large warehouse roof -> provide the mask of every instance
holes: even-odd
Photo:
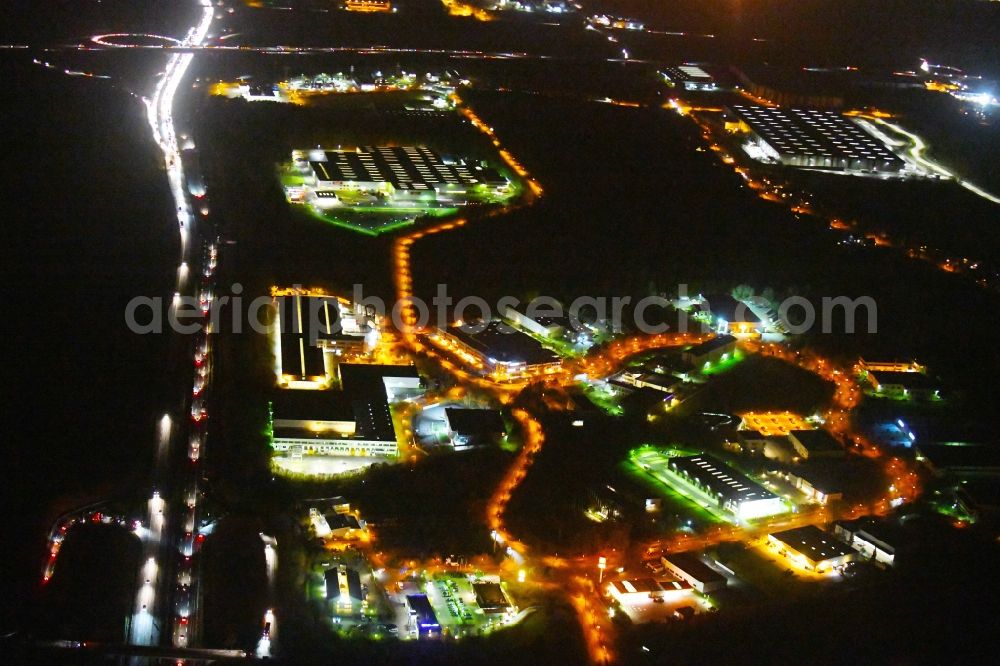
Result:
[[[682,472],[725,500],[730,500],[737,504],[765,499],[775,499],[775,495],[741,473],[712,457],[707,455],[674,457],[670,459],[670,466],[676,470]]]
[[[811,429],[809,430],[793,430],[789,433],[811,454],[840,453],[844,452],[844,447],[829,431],[822,429]]]
[[[345,334],[343,317],[344,313],[340,301],[333,296],[313,296],[292,295],[276,297],[274,302],[278,312],[278,323],[280,334],[302,335],[315,340],[334,340],[349,339],[360,340],[366,329],[356,334]]]
[[[473,588],[476,594],[477,603],[485,612],[494,612],[503,611],[509,608],[510,604],[501,588],[500,584],[488,582],[473,583]]]
[[[321,376],[325,374],[323,351],[308,340],[305,336],[289,334],[281,336],[281,372],[285,374],[301,378]]]
[[[690,578],[704,583],[717,584],[726,582],[726,578],[705,564],[696,556],[690,553],[672,553],[662,557],[668,563],[675,569],[683,572]]]
[[[464,325],[453,325],[448,328],[449,332],[473,349],[496,362],[511,364],[523,363],[529,365],[551,363],[558,360],[558,356],[529,335],[495,319],[488,322],[484,327],[479,324],[470,323],[468,328]]]
[[[803,527],[795,528],[771,534],[770,536],[784,544],[793,550],[804,555],[814,562],[821,562],[828,559],[844,556],[853,552],[850,548],[827,533],[812,524]]]
[[[356,436],[367,440],[394,441],[396,437],[391,414],[386,399],[381,399],[353,401],[352,405],[356,422]]]
[[[663,69],[663,73],[672,81],[684,82],[686,81],[701,82],[711,82],[713,77],[700,67],[695,65],[680,65],[678,66],[669,66]]]
[[[331,421],[355,421],[355,411],[350,398],[340,391],[321,391],[280,389],[275,392],[272,399],[273,415],[276,420]]]
[[[381,441],[394,441],[396,437],[392,416],[385,398],[360,399],[341,391],[333,390],[299,390],[279,389],[272,398],[273,418],[277,421],[337,421],[355,424],[354,438]],[[291,432],[294,428],[281,428],[282,432]]]
[[[471,168],[463,163],[446,164],[437,153],[425,147],[363,147],[351,150],[335,150],[325,151],[326,161],[311,161],[311,166],[318,179],[327,182],[359,182],[390,183],[394,188],[404,190],[432,190],[434,186],[443,184],[472,186],[480,183],[494,185],[503,184],[507,181],[493,169]]]
[[[880,141],[840,114],[830,111],[748,105],[734,105],[732,109],[755,133],[781,154],[853,159],[869,159],[900,163],[900,158],[893,153]]]
[[[397,379],[419,379],[419,373],[414,365],[394,365],[351,363],[339,363],[338,368],[340,378],[344,391],[356,396],[365,398],[386,397],[386,380]]]
[[[412,610],[416,615],[418,627],[423,629],[436,628],[440,626],[434,613],[433,608],[426,595],[422,594],[406,595],[407,602]]]
[[[693,346],[686,351],[696,357],[710,353],[720,348],[725,347],[736,342],[736,338],[730,335],[720,335]]]
[[[481,409],[446,407],[445,413],[451,430],[461,435],[479,436],[484,435],[502,435],[505,431],[505,426],[500,411],[493,409]]]

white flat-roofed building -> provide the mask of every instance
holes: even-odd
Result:
[[[678,553],[662,556],[661,561],[666,572],[686,582],[696,590],[704,594],[712,592],[726,587],[727,579],[721,574],[712,569],[692,553]]]
[[[606,588],[609,595],[625,607],[650,602],[654,599],[663,598],[669,594],[690,593],[691,585],[682,581],[658,581],[651,578],[643,578],[639,579],[619,580],[610,582]]]
[[[835,534],[846,543],[859,552],[865,558],[886,566],[893,566],[895,562],[896,545],[900,538],[899,529],[880,519],[868,517],[852,521],[840,521],[835,524]]]

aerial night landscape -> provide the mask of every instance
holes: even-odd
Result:
[[[1000,0],[9,0],[0,6],[7,315],[7,429],[0,581],[0,664],[198,664],[272,661],[285,664],[996,664],[1000,637]]]

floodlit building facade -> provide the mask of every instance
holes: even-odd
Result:
[[[922,372],[907,370],[903,371],[889,370],[866,370],[865,375],[866,379],[878,395],[900,398],[910,398],[933,399],[940,397],[940,388],[938,382],[932,377]]]
[[[348,11],[364,13],[384,13],[394,11],[392,4],[389,0],[344,0],[343,7]]]
[[[671,471],[715,500],[720,508],[731,513],[741,520],[748,520],[782,513],[788,510],[780,498],[746,476],[711,456],[707,455],[681,456],[670,458],[668,465]]]
[[[887,361],[873,360],[868,360],[863,358],[859,360],[858,365],[862,372],[918,372],[922,373],[926,371],[926,367],[913,360],[891,360]]]
[[[898,538],[897,531],[882,521],[874,518],[865,518],[854,521],[840,521],[835,524],[835,534],[845,542],[861,554],[863,558],[885,566],[894,566],[896,553],[895,543]]]
[[[686,582],[694,589],[704,594],[725,588],[727,584],[727,579],[704,563],[696,556],[690,553],[678,553],[662,556],[661,561],[666,571],[681,580]]]
[[[304,455],[394,457],[399,453],[394,422],[389,407],[389,401],[416,395],[423,390],[423,384],[414,366],[341,363],[337,366],[340,388],[317,390],[278,389],[272,398],[271,413],[272,447],[274,451],[287,453],[296,459]]]
[[[272,401],[272,447],[274,451],[288,453],[294,458],[306,455],[394,457],[398,455],[398,444],[390,411],[386,399],[352,400],[338,390],[315,391],[300,391],[282,390],[277,393]]]
[[[813,525],[768,534],[768,542],[782,553],[804,568],[820,573],[825,573],[845,564],[853,559],[854,551],[831,535]]]
[[[806,500],[822,504],[843,499],[843,493],[838,483],[813,470],[805,470],[795,469],[784,474],[787,481],[806,496]]]
[[[607,594],[624,606],[632,606],[644,603],[648,603],[656,599],[664,599],[668,594],[690,592],[692,586],[682,581],[658,581],[651,578],[642,578],[640,579],[617,580],[609,583],[606,588]]]
[[[696,316],[707,322],[719,336],[732,336],[746,338],[756,337],[764,332],[765,324],[753,311],[747,304],[734,298],[729,294],[712,294],[703,297]]]

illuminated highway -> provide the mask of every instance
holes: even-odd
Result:
[[[161,497],[160,488],[169,488],[181,478],[171,460],[172,444],[183,430],[167,413],[160,421],[153,474],[155,489],[151,492],[144,523],[135,530],[143,542],[143,561],[139,575],[135,605],[129,628],[129,643],[140,646],[157,646],[166,641],[167,632],[171,632],[170,643],[175,647],[187,647],[190,643],[188,618],[194,605],[191,601],[192,594],[197,594],[196,575],[190,565],[197,519],[198,475],[197,466],[187,473],[185,524],[171,520],[174,503],[169,492]],[[163,152],[165,169],[176,211],[181,250],[176,276],[175,295],[171,307],[175,309],[180,305],[181,295],[189,290],[190,241],[194,217],[185,188],[183,162],[173,116],[176,95],[194,56],[188,52],[179,52],[171,55],[150,99],[145,100],[147,119],[154,139]],[[208,0],[199,0],[202,10],[199,22],[191,28],[182,40],[169,40],[185,46],[198,46],[206,37],[215,11]],[[209,350],[209,339],[204,335],[195,352],[195,384],[191,391],[193,403],[197,402],[209,379],[206,357]],[[204,435],[194,431],[186,458],[196,462],[200,456]],[[215,266],[214,245],[201,258],[207,279]],[[202,411],[192,414],[195,428],[203,418]]]
[[[885,127],[898,134],[906,137],[910,144],[904,153],[905,157],[927,173],[935,175],[942,178],[953,179],[964,188],[993,203],[1000,204],[1000,198],[988,192],[968,181],[963,179],[940,164],[925,156],[927,148],[926,142],[918,135],[908,131],[897,124],[889,122],[881,118],[871,117],[865,120]],[[892,144],[891,139],[888,143]]]
[[[52,50],[68,49],[72,50],[95,51],[124,48],[144,50],[154,50],[175,53],[192,54],[200,52],[227,52],[269,54],[293,54],[308,55],[331,54],[376,55],[418,55],[445,56],[457,59],[488,60],[521,60],[576,61],[581,57],[522,52],[518,51],[496,52],[466,49],[389,47],[382,45],[360,46],[304,47],[269,46],[246,46],[222,44],[183,43],[173,44],[173,38],[157,35],[118,33],[94,35],[89,43],[70,47],[53,46]],[[619,64],[648,64],[661,65],[667,63],[654,60],[619,57],[595,60]],[[129,38],[146,40],[153,39],[163,40],[163,44],[148,44],[128,43]],[[591,61],[596,59],[586,58]]]

